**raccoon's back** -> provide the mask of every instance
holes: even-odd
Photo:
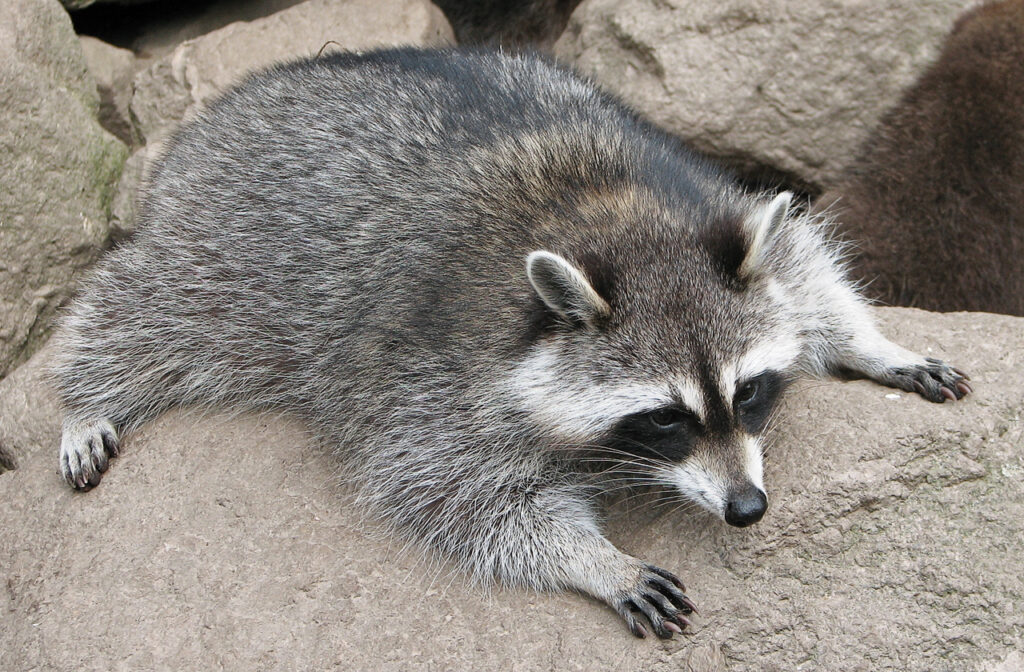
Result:
[[[252,231],[297,237],[331,235],[337,239],[361,242],[375,234],[392,240],[438,228],[458,235],[461,222],[450,209],[481,185],[467,184],[466,157],[518,136],[534,134],[555,127],[594,126],[594,119],[619,114],[596,89],[566,71],[535,57],[511,57],[485,51],[422,51],[409,49],[375,52],[363,55],[341,54],[283,64],[249,77],[176,135],[154,173],[143,208],[142,230],[166,225],[181,237],[193,224],[206,236],[226,227],[238,234]]]
[[[581,195],[597,198],[638,182],[654,199],[688,214],[721,200],[722,179],[676,143],[585,80],[541,58],[478,50],[428,51],[401,49],[357,55],[343,54],[280,65],[254,75],[216,101],[170,140],[165,154],[152,173],[135,239],[105,264],[118,272],[100,276],[86,293],[117,296],[154,324],[151,333],[175,333],[182,346],[209,352],[230,343],[233,357],[257,347],[274,349],[263,360],[281,361],[285,371],[338,369],[353,362],[385,363],[376,371],[354,370],[353,377],[379,378],[391,371],[448,371],[450,377],[485,377],[488,364],[511,359],[521,350],[537,304],[522,265],[533,248],[568,249],[572,240],[596,239],[598,231],[577,216],[581,209],[599,213]],[[645,218],[629,216],[618,223],[629,228]],[[184,342],[184,324],[196,335]]]
[[[435,369],[464,366],[459,353],[492,352],[495,343],[507,344],[520,316],[509,304],[528,304],[532,297],[521,266],[530,246],[527,221],[508,215],[502,202],[513,176],[497,174],[486,165],[498,145],[556,128],[620,127],[608,117],[625,114],[592,87],[564,70],[535,57],[510,57],[488,52],[394,50],[360,55],[344,54],[281,65],[248,78],[179,130],[152,172],[134,239],[109,256],[84,289],[71,321],[81,340],[107,323],[117,323],[126,337],[117,347],[131,358],[132,334],[158,348],[172,348],[177,359],[201,356],[213,362],[228,358],[242,367],[249,359],[294,381],[301,371],[327,371],[355,361],[386,362],[398,368],[424,367],[426,357],[449,357]]]

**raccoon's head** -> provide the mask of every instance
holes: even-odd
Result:
[[[768,506],[763,482],[761,438],[800,354],[799,326],[784,319],[779,289],[770,272],[773,251],[785,226],[790,196],[784,193],[767,205],[759,205],[740,215],[715,214],[730,221],[710,221],[694,227],[653,226],[601,250],[565,255],[538,249],[527,257],[527,276],[550,322],[514,373],[513,384],[535,422],[559,445],[587,449],[620,460],[620,467],[641,480],[671,486],[734,526],[747,526],[760,520]]]

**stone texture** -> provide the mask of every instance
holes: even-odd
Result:
[[[132,154],[126,162],[116,188],[116,193],[111,206],[110,224],[112,229],[112,237],[116,239],[124,239],[128,237],[135,231],[138,200],[140,189],[142,185],[146,167],[156,153],[145,147],[141,147]]]
[[[82,35],[79,38],[88,69],[96,83],[100,101],[99,121],[103,127],[127,144],[133,144],[128,106],[131,98],[132,80],[137,62],[134,55],[130,50],[119,48],[92,37]]]
[[[77,272],[92,261],[109,239],[108,215],[114,187],[128,152],[122,143],[101,128],[96,119],[99,102],[95,83],[88,74],[80,45],[66,13],[57,0],[0,0],[0,99],[5,107],[0,117],[0,377],[34,351],[46,339],[56,307],[71,293]]]
[[[305,0],[219,0],[212,3],[194,4],[171,15],[160,15],[148,19],[144,18],[136,24],[137,34],[131,45],[133,51],[146,58],[158,58],[168,55],[183,42],[202,36],[236,22],[258,20],[298,4]]]
[[[781,3],[776,0],[586,0],[576,11],[554,50],[558,56],[592,76],[657,122],[711,154],[731,160],[746,170],[766,165],[815,191],[829,185],[881,115],[934,57],[955,16],[974,0],[940,0],[924,3],[907,0],[885,3],[856,0],[814,0],[798,3]]]
[[[0,645],[5,669],[107,669],[576,670],[790,671],[794,670],[1017,671],[1024,654],[1024,429],[1024,319],[982,314],[933,314],[907,309],[879,310],[887,335],[917,350],[949,359],[971,372],[976,393],[961,403],[936,405],[865,382],[799,383],[785,405],[768,454],[766,479],[772,508],[760,524],[738,531],[692,509],[652,508],[643,496],[619,503],[610,514],[609,535],[622,549],[679,572],[701,610],[692,633],[669,642],[635,640],[611,610],[581,597],[496,590],[488,597],[448,570],[379,538],[333,483],[339,464],[312,445],[301,427],[288,419],[256,416],[204,418],[179,412],[166,415],[131,437],[99,488],[79,495],[66,488],[56,470],[58,415],[37,373],[50,353],[46,350],[0,385],[0,441],[18,458],[18,470],[0,475],[5,524],[0,529],[0,559],[5,583],[0,592]]]
[[[56,398],[49,385],[47,366],[53,350],[53,345],[44,345],[32,360],[17,368],[0,382],[0,472],[16,468],[21,460],[39,449],[58,446],[60,435],[60,409]],[[0,529],[6,529],[6,522]]]
[[[308,0],[303,3],[258,20],[235,23],[184,43],[136,77],[131,109],[137,121],[137,129],[147,143],[160,139],[197,106],[203,104],[249,71],[286,59],[317,54],[322,49],[362,50],[389,45],[437,46],[454,43],[451,29],[440,10],[425,0],[347,0]]]

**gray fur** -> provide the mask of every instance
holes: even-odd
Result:
[[[593,495],[603,487],[580,458],[593,452],[650,481],[677,488],[735,524],[749,524],[762,515],[758,427],[743,427],[738,405],[758,372],[862,375],[940,400],[967,391],[958,374],[893,345],[875,330],[864,304],[840,272],[837,254],[823,233],[826,222],[803,215],[765,218],[767,199],[747,196],[713,167],[571,72],[538,58],[485,52],[399,50],[298,61],[252,76],[179,131],[151,175],[135,238],[106,257],[64,320],[56,377],[66,414],[61,456],[64,477],[78,489],[96,485],[123,436],[166,409],[181,405],[283,410],[298,415],[344,458],[345,472],[361,489],[361,500],[394,528],[486,581],[548,589],[576,589],[608,602],[642,635],[641,612],[660,637],[681,630],[691,606],[674,576],[616,550],[600,533]],[[658,457],[612,450],[624,422],[645,423],[668,404],[687,425]],[[761,226],[770,240],[755,249],[757,274],[739,274],[752,249],[747,233]],[[526,259],[542,260],[532,285]],[[736,523],[735,503],[755,511]]]

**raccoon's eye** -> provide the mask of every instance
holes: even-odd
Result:
[[[740,424],[750,433],[759,433],[763,430],[787,381],[783,374],[775,371],[767,371],[738,386],[734,399],[734,408]]]
[[[743,384],[737,392],[734,398],[734,403],[738,406],[746,406],[753,402],[758,396],[760,389],[760,383],[759,379],[753,379]]]
[[[691,417],[690,413],[682,409],[673,407],[668,407],[649,412],[647,415],[649,421],[654,427],[662,431],[672,429],[686,421]]]

